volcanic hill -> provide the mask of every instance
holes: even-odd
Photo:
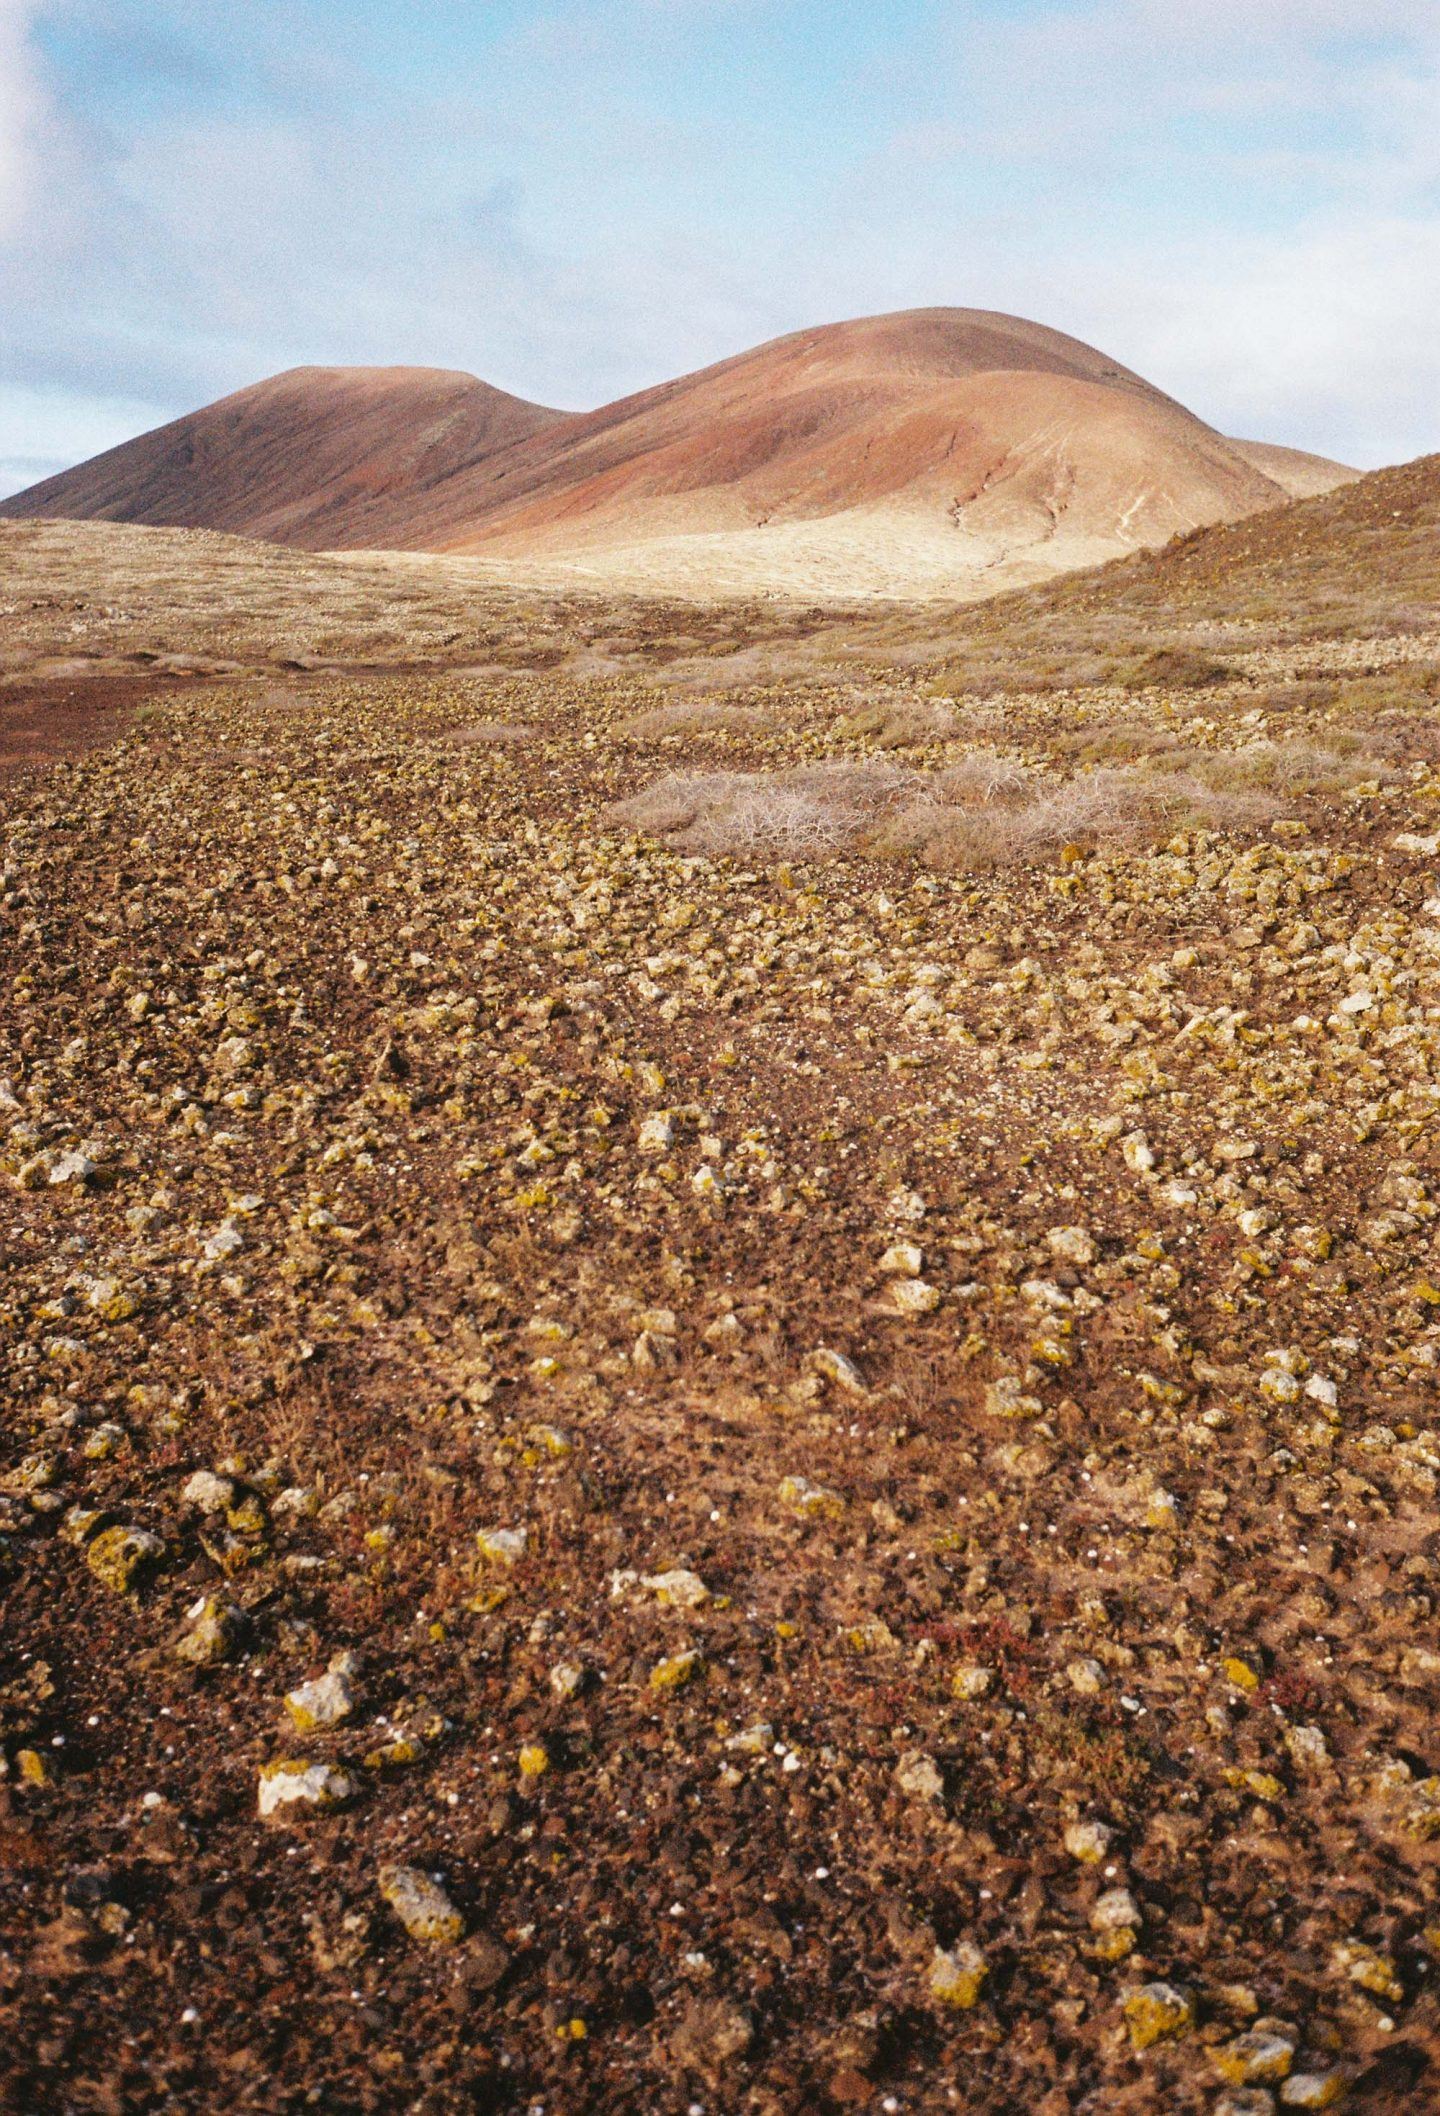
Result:
[[[515,578],[559,577],[606,586],[724,592],[989,594],[1159,543],[1201,525],[1260,513],[1352,474],[1319,458],[1226,438],[1139,376],[1083,343],[1036,324],[988,312],[933,308],[805,330],[586,414],[561,414],[502,395],[467,377],[424,370],[297,370],[128,444],[3,504],[0,514],[66,516],[219,528],[311,548],[448,550],[496,560]]]

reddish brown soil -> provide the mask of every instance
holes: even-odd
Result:
[[[1046,641],[1128,623],[1168,652],[1117,682],[1045,690],[884,666],[870,634],[775,611],[712,613],[682,643],[674,609],[396,605],[377,572],[352,630],[340,621],[344,569],[176,534],[24,529],[13,551],[7,648],[255,655],[144,698],[115,741],[32,758],[0,790],[0,2107],[6,2116],[1283,2116],[1276,2082],[1226,2082],[1257,2061],[1321,2083],[1353,2116],[1420,2116],[1440,2104],[1440,675],[1397,633],[1257,651],[1175,651],[1175,604],[1215,624],[1295,548],[1315,559],[1303,591],[1421,603],[1425,470],[1297,510],[1243,568],[1214,536],[1088,584],[1088,601],[1009,604],[1010,654],[995,614],[960,648],[1020,666]],[[893,767],[937,782],[1000,753],[1048,784],[1095,758],[1137,769],[1175,746],[1268,798],[1227,831],[1193,821],[976,870],[867,855],[862,842],[806,864],[752,844],[741,859],[621,833],[613,805],[664,776]],[[281,662],[364,659],[407,626],[480,671],[361,679]],[[346,1800],[261,1819],[264,1767],[284,1758],[342,1769]],[[392,1863],[440,1876],[458,1924],[427,1938],[380,1891]],[[302,1729],[283,1700],[354,1651],[351,1708],[333,1726]],[[207,1597],[239,1613],[203,1664],[178,1653]],[[1136,1997],[1160,1983],[1180,1994],[1174,2033],[1147,2044]],[[974,1949],[984,1981],[958,2006],[935,1952]],[[129,1584],[106,1567],[115,1530],[156,1539]],[[803,656],[867,636],[874,658],[805,676]],[[903,613],[904,650],[936,653],[934,620]]]
[[[80,681],[45,682],[22,686],[0,687],[0,777],[23,767],[42,764],[110,744],[126,730],[136,707],[163,687],[153,676],[128,678],[108,676]]]

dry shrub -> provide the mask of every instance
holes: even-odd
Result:
[[[669,774],[635,796],[610,806],[603,819],[612,827],[632,828],[673,840],[685,850],[712,855],[805,855],[836,849],[874,827],[880,818],[917,792],[918,776],[895,765],[841,762],[779,772]]]
[[[1324,712],[1334,705],[1339,694],[1339,686],[1333,681],[1322,679],[1307,679],[1272,687],[1256,694],[1255,707],[1264,713]]]
[[[1383,713],[1424,713],[1440,707],[1440,666],[1417,663],[1347,682],[1340,689],[1335,701],[1338,712],[1348,716],[1368,718]]]
[[[756,645],[732,651],[683,657],[651,670],[651,679],[673,690],[700,689],[706,692],[760,687],[777,678],[776,649],[773,645]]]
[[[774,716],[760,708],[709,701],[699,701],[692,703],[675,703],[650,709],[621,723],[618,732],[623,735],[645,739],[659,739],[670,735],[760,732],[774,725]]]
[[[981,871],[1054,858],[1069,845],[1089,849],[1103,842],[1137,841],[1191,827],[1222,828],[1266,819],[1270,804],[1242,793],[1227,796],[1186,775],[1155,777],[1134,771],[1099,769],[1062,782],[1031,775],[1032,797],[971,809],[946,806],[935,800],[914,804],[889,820],[871,840],[871,850],[883,853],[908,853],[935,867]]]
[[[1246,791],[1284,798],[1336,795],[1366,782],[1393,783],[1398,774],[1370,745],[1361,742],[1327,745],[1294,740],[1283,741],[1259,740],[1234,750],[1175,749],[1149,758],[1149,769],[1154,773],[1176,772],[1198,781],[1217,794]]]
[[[1188,757],[1191,753],[1179,738],[1143,720],[1125,719],[1056,733],[1047,739],[1053,755],[1083,767],[1095,766],[1182,753]]]
[[[960,719],[952,706],[939,699],[907,698],[876,699],[848,712],[836,724],[837,732],[847,737],[869,738],[881,749],[903,749],[951,739],[960,731]]]
[[[1116,663],[1110,680],[1129,690],[1209,688],[1234,680],[1237,671],[1201,648],[1183,644],[1155,646],[1135,659]]]
[[[1035,773],[1022,762],[995,749],[980,747],[967,752],[958,762],[939,774],[935,782],[938,798],[947,805],[966,808],[1018,806],[1033,789]]]

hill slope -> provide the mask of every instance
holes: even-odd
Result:
[[[462,372],[421,368],[301,368],[290,370],[132,440],[0,504],[0,517],[98,519],[161,526],[208,528],[309,548],[385,542],[410,520],[426,489],[565,416],[506,394]]]
[[[1289,495],[1280,481],[1162,392],[1092,348],[1036,324],[982,312],[930,309],[804,331],[567,423],[434,487],[407,543],[572,563],[587,576],[613,580],[710,578],[716,587],[752,587],[763,579],[801,594],[830,586],[982,592],[1101,560],[1198,525],[1279,505]]]
[[[1274,481],[1293,499],[1313,497],[1358,480],[1363,473],[1328,458],[1306,451],[1265,443],[1230,438],[1230,446],[1255,468]]]
[[[1042,326],[989,312],[934,308],[802,331],[585,415],[559,415],[496,393],[468,377],[421,370],[302,370],[259,386],[18,496],[0,511],[214,527],[309,547],[466,551],[502,562],[519,578],[542,576],[645,589],[981,595],[1096,563],[1198,526],[1281,506],[1294,490],[1348,474],[1315,458],[1228,440],[1159,390],[1092,347]]]

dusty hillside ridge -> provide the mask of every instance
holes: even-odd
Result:
[[[974,607],[531,589],[472,556],[319,554],[198,530],[32,520],[0,527],[0,2109],[428,2115],[1280,2116],[1304,2108],[1406,2116],[1440,2105],[1440,1385],[1440,457]]]
[[[407,370],[299,370],[165,428],[0,505],[0,516],[94,518],[204,526],[316,548],[443,549],[478,553],[520,580],[623,591],[813,596],[949,594],[967,599],[1099,561],[1210,522],[1246,516],[1350,474],[1319,459],[1227,440],[1138,376],[1080,342],[1034,323],[980,311],[936,308],[805,330],[586,415],[553,415],[462,377]]]
[[[1279,485],[1292,499],[1315,497],[1344,484],[1357,481],[1362,473],[1310,452],[1270,444],[1232,439],[1230,445],[1248,462]]]
[[[467,374],[427,368],[306,368],[290,370],[159,428],[0,503],[0,518],[99,520],[217,530],[304,548],[389,541],[408,525],[426,489],[564,416],[497,390]]]

